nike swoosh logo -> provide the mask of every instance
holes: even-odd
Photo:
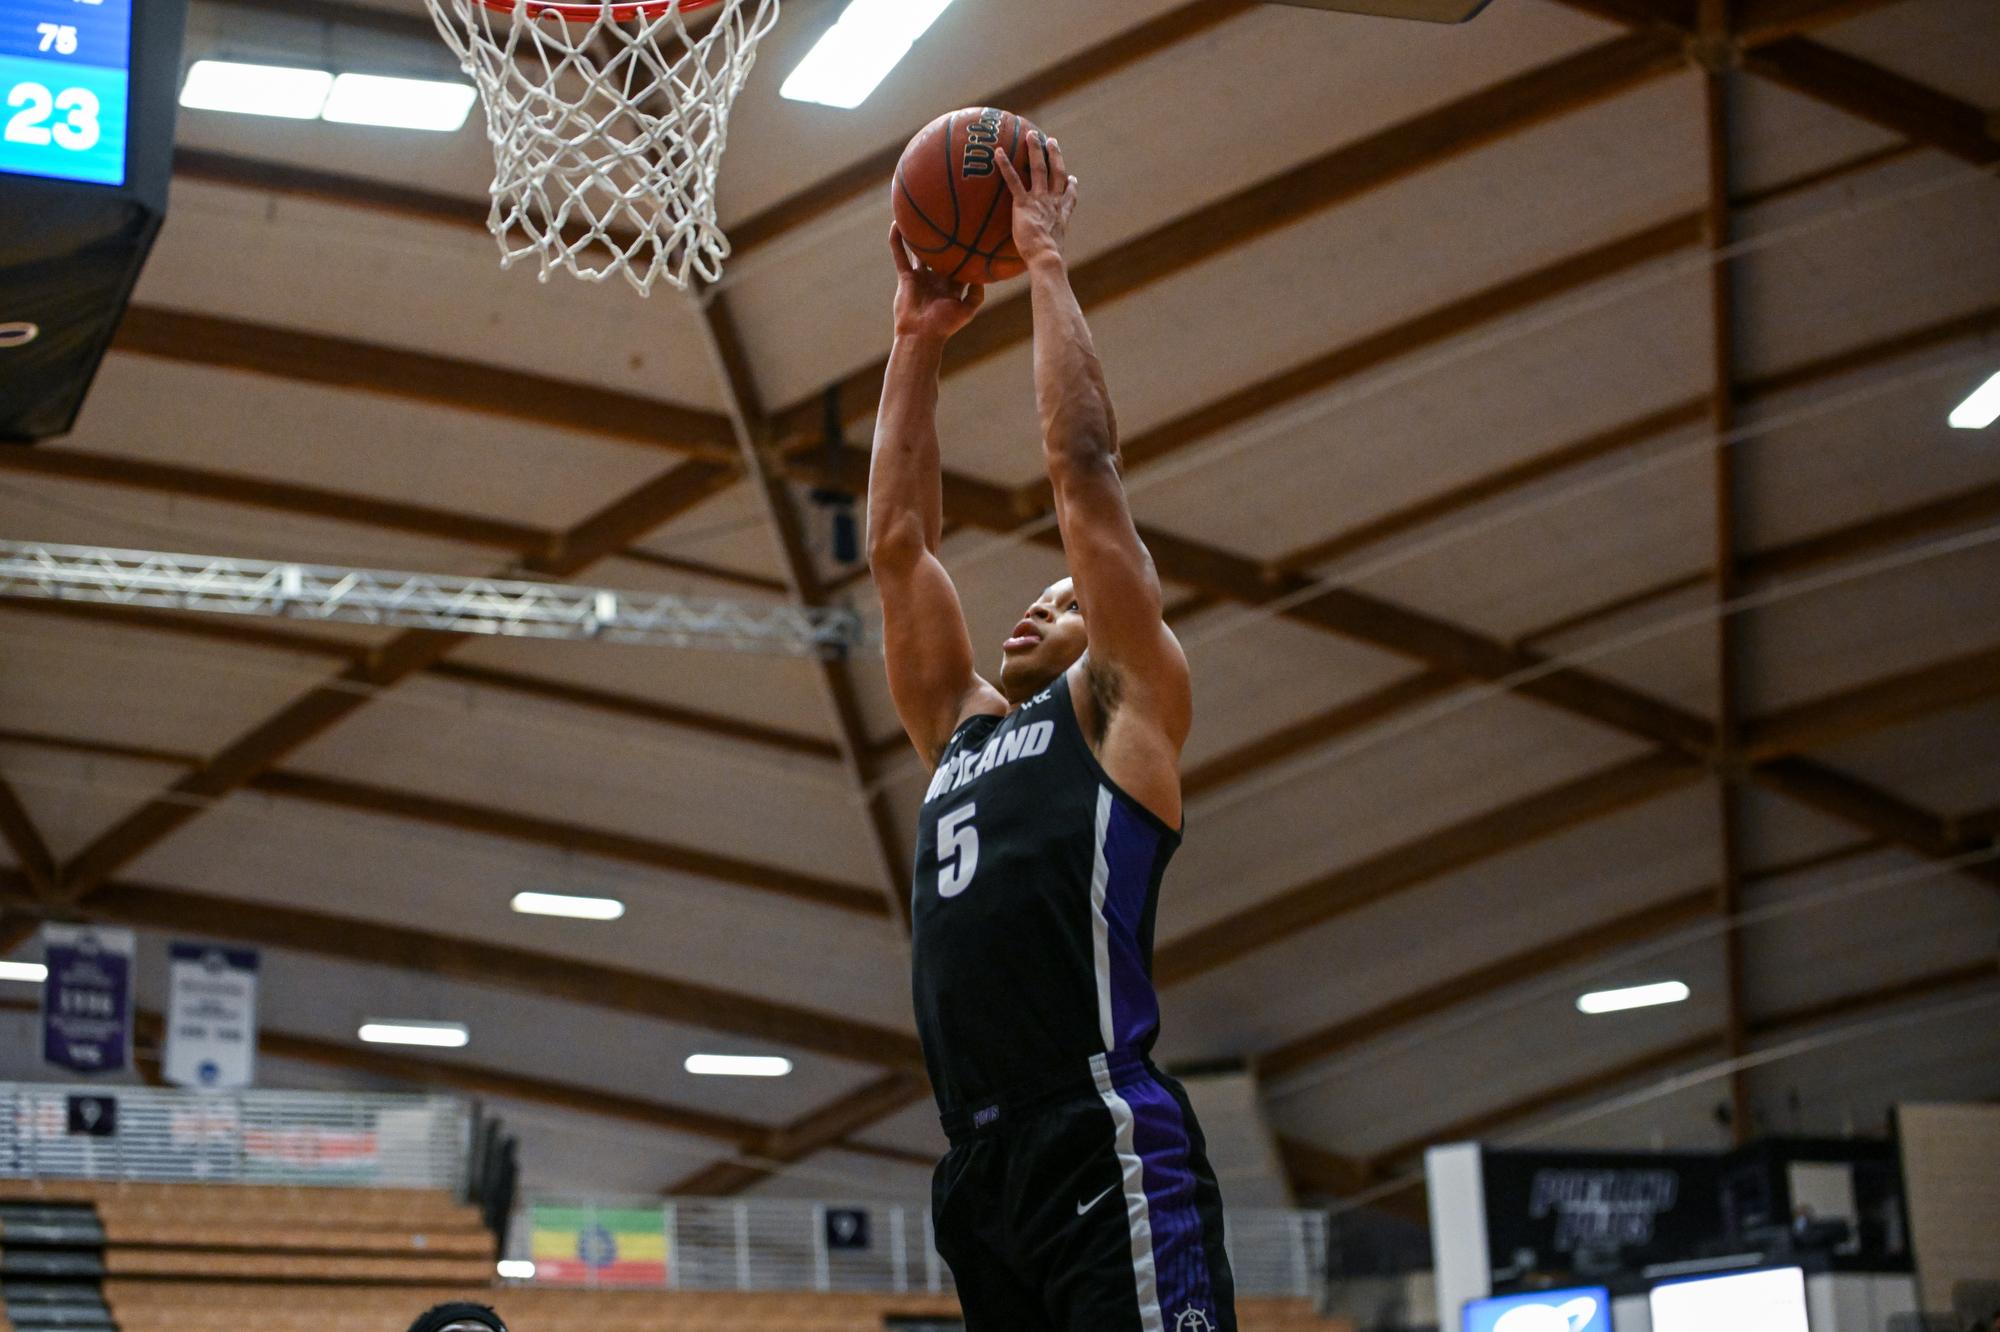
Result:
[[[1111,1192],[1119,1186],[1114,1185],[1094,1197],[1087,1202],[1078,1202],[1076,1210],[1079,1217],[1083,1215]]]

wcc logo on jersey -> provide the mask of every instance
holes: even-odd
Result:
[[[1021,758],[1035,757],[1046,751],[1052,738],[1054,727],[1053,721],[1041,721],[1025,726],[1018,726],[995,737],[981,749],[962,751],[939,768],[925,796],[925,803],[954,790],[993,768]]]

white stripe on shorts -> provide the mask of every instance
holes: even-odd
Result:
[[[1095,977],[1100,1028],[1104,1048],[1107,1052],[1115,1048],[1106,902],[1109,873],[1106,848],[1113,797],[1108,787],[1100,785],[1096,813],[1091,896]]]
[[[1143,1163],[1136,1151],[1134,1132],[1135,1118],[1130,1105],[1115,1091],[1105,1055],[1092,1056],[1091,1067],[1098,1092],[1114,1120],[1116,1146],[1122,1177],[1142,1332],[1162,1332],[1163,1323],[1159,1302],[1148,1201],[1144,1186]]]

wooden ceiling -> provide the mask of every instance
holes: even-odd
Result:
[[[1893,1098],[2000,1095],[1990,1008],[2000,993],[2000,451],[1941,422],[1951,402],[2000,365],[2000,16],[1975,0],[1509,0],[1450,30],[1230,0],[956,5],[861,112],[784,104],[774,86],[839,6],[793,0],[736,114],[723,180],[730,274],[702,303],[500,272],[484,230],[482,130],[435,138],[183,112],[171,220],[74,436],[0,454],[0,510],[13,537],[871,605],[866,574],[832,559],[810,486],[861,487],[887,343],[886,180],[904,138],[944,107],[986,101],[1032,115],[1061,137],[1087,184],[1071,269],[1119,398],[1133,503],[1194,662],[1201,716],[1185,762],[1191,833],[1160,910],[1165,1058],[1254,1068],[1301,1193],[1366,1198],[1398,1189],[1423,1144],[1473,1134],[1688,1146],[1749,1128],[1876,1126]],[[902,913],[920,771],[895,730],[878,660],[771,660],[8,600],[0,605],[0,887],[10,948],[51,915],[267,948],[266,1077],[296,1086],[431,1085],[487,1095],[525,1124],[529,1181],[545,1187],[919,1194],[937,1136],[907,1008]],[[1002,286],[946,360],[947,552],[979,641],[996,640],[1061,560],[1028,412],[1026,292]],[[188,56],[305,57],[326,33],[413,50],[433,40],[419,4],[196,0]],[[353,1042],[353,1019],[392,1003],[473,1024],[464,1057],[388,1055]],[[633,909],[616,927],[511,917],[512,891],[573,882],[615,890]],[[1697,991],[1674,1009],[1584,1020],[1568,1004],[1585,984],[1672,972]],[[787,1052],[799,1069],[779,1087],[716,1086],[680,1073],[681,1053],[721,1045]]]

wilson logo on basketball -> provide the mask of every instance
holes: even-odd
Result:
[[[968,126],[966,146],[963,151],[961,173],[962,177],[989,176],[995,171],[995,153],[998,142],[1002,112],[988,107]]]

